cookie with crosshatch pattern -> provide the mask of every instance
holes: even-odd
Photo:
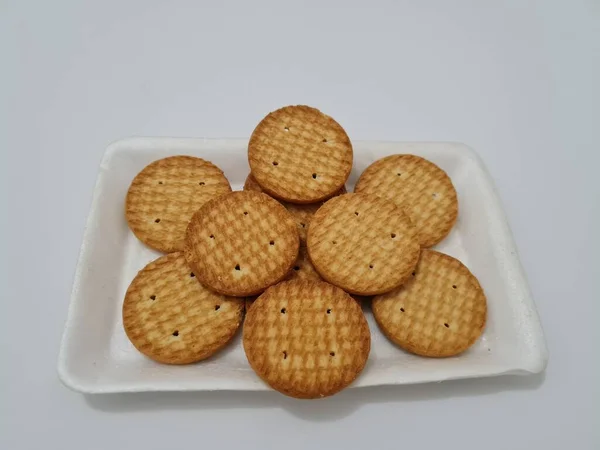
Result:
[[[411,279],[398,289],[375,297],[372,302],[373,314],[380,328],[387,337],[405,350],[422,356],[439,357],[453,356],[467,350],[482,334],[486,323],[487,309],[486,297],[477,279],[464,264],[449,255],[426,249],[421,252],[419,262]]]
[[[394,289],[409,277],[418,260],[420,249],[415,228],[406,214],[393,202],[373,195],[361,194],[345,194],[328,200],[314,215],[308,233],[307,247],[310,259],[317,272],[327,281],[351,293],[364,296],[375,295]]]
[[[242,299],[220,295],[203,287],[197,280],[188,266],[182,253],[176,252],[158,258],[143,268],[132,281],[125,295],[122,311],[124,329],[128,338],[141,353],[158,362],[170,364],[186,364],[202,360],[214,354],[226,345],[234,336],[242,321],[244,304]]]
[[[307,204],[298,204],[282,201],[281,202],[295,219],[297,223],[302,246],[306,241],[307,231],[312,217],[324,202],[320,202]],[[264,192],[251,174],[249,174],[245,181],[244,188],[245,191],[250,190],[248,191]],[[335,195],[340,195],[347,192],[344,185]]]
[[[375,162],[365,169],[355,186],[355,192],[376,195],[395,202],[404,209],[417,229],[420,243],[423,247],[431,247],[447,236],[456,221],[458,214],[458,203],[457,194],[450,178],[443,170],[433,163],[418,156],[406,154],[388,156]]]
[[[325,282],[301,280],[283,282],[269,288],[258,298],[247,312],[243,330],[243,346],[251,368],[271,387],[288,396],[299,398],[319,398],[335,394],[352,383],[364,368],[370,351],[371,335],[366,319],[358,303],[342,290]]]
[[[168,253],[182,250],[187,225],[193,214],[206,202],[221,195],[231,192],[230,184],[221,170],[213,164],[200,158],[189,156],[172,156],[155,161],[146,166],[133,180],[126,196],[125,213],[128,225],[137,238],[154,249]]]
[[[295,203],[312,203],[329,198],[343,187],[351,171],[353,160],[353,150],[350,140],[342,127],[333,119],[314,108],[306,106],[286,106],[267,115],[256,127],[250,139],[248,149],[248,158],[252,174],[265,192],[279,199]]]
[[[291,216],[281,204],[265,194],[247,191],[236,191],[207,203],[194,214],[187,228],[184,252],[188,263],[193,269],[201,283],[219,293],[243,297],[257,294],[286,277],[298,256],[299,246],[299,238],[295,222]]]

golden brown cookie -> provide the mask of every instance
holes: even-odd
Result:
[[[421,157],[406,154],[388,156],[373,163],[362,173],[355,187],[355,192],[376,195],[393,201],[403,208],[417,228],[420,244],[424,247],[433,246],[447,236],[456,221],[458,214],[458,203],[456,190],[447,174],[435,164]]]
[[[426,249],[421,252],[421,256],[413,277],[401,287],[391,292],[375,297],[372,303],[373,314],[380,328],[388,338],[406,350],[419,355],[434,357],[444,357],[456,355],[468,349],[481,335],[486,323],[487,307],[485,295],[477,279],[459,260],[435,251]]]
[[[368,297],[353,295],[353,294],[349,296],[354,300],[360,305],[361,305],[366,302],[372,301],[372,297]],[[246,297],[245,300],[245,310],[247,311],[251,308],[258,296],[253,296],[251,297]],[[319,279],[314,281],[323,281],[321,277],[319,277]],[[293,279],[303,279],[301,278],[290,278]],[[303,278],[306,280],[310,280],[311,279]]]
[[[244,304],[243,300],[217,294],[203,287],[197,280],[185,260],[183,253],[177,252],[160,257],[143,268],[132,281],[125,296],[122,313],[124,329],[130,341],[141,353],[158,362],[170,364],[186,364],[202,360],[209,357],[227,344],[235,334],[242,321]]]
[[[251,173],[247,175],[243,188],[244,191],[251,191],[260,192],[264,193],[264,191],[260,185],[258,183]]]
[[[250,172],[247,177],[242,190],[249,191],[261,192],[265,193],[265,192]],[[345,186],[341,186],[343,187],[332,196],[342,195],[348,192]],[[287,205],[287,204],[298,205],[302,205],[300,204],[289,203],[282,200],[282,204]],[[322,201],[317,203],[322,203],[327,200]]]
[[[326,202],[313,217],[308,233],[308,252],[314,267],[325,280],[351,293],[366,296],[387,292],[398,286],[408,278],[417,263],[420,250],[415,229],[407,215],[393,202],[376,196],[361,194],[346,194],[334,198]]]
[[[370,350],[370,331],[360,306],[345,292],[325,282],[295,280],[280,283],[270,288],[258,298],[247,313],[243,331],[243,342],[245,353],[252,368],[269,385],[283,394],[298,398],[319,398],[335,394],[352,383],[365,366]]]
[[[297,224],[300,237],[301,245],[305,245],[308,228],[313,215],[320,207],[325,202],[321,202],[306,204],[298,204],[282,201],[280,201],[295,219]],[[264,192],[251,174],[249,174],[245,181],[244,188],[245,191],[249,191]],[[334,196],[341,195],[347,192],[344,185]]]
[[[343,129],[335,120],[316,109],[306,106],[287,106],[269,114],[258,124],[249,141],[248,156],[252,174],[264,191],[277,198],[294,203],[312,203],[329,198],[344,186],[352,168],[353,154],[351,142]]]
[[[300,239],[301,245],[304,246],[306,245],[307,232],[312,218],[318,209],[322,206],[322,202],[310,204],[295,204],[287,202],[282,202],[294,219],[296,223]]]
[[[287,280],[292,280],[296,279],[305,280],[322,281],[321,277],[315,269],[311,262],[309,258],[308,253],[305,247],[301,247],[299,253],[298,257]]]
[[[308,256],[308,253],[305,247],[300,246],[298,257],[286,280],[301,280],[324,281],[314,268]],[[251,297],[246,297],[245,306],[246,304],[246,312],[250,308],[258,296],[253,296]]]
[[[155,161],[148,165],[134,178],[127,193],[125,211],[128,224],[136,237],[149,246],[162,252],[172,252],[182,250],[186,227],[193,214],[206,202],[221,195],[231,192],[230,184],[220,169],[213,164],[200,158],[188,156],[174,156]]]
[[[299,238],[295,222],[285,208],[275,200],[264,194],[247,191],[239,191],[228,194],[206,204],[194,215],[188,226],[186,236],[185,255],[188,263],[194,270],[199,280],[206,286],[222,294],[238,296],[249,296],[257,294],[284,278],[293,266],[298,255]]]
[[[259,296],[253,296],[249,297],[246,297],[245,300],[245,308],[246,312],[249,311],[249,310],[255,301],[258,297]]]

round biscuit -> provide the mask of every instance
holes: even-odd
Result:
[[[335,394],[352,383],[365,366],[370,350],[371,337],[369,327],[359,304],[341,289],[324,282],[301,280],[281,282],[268,289],[254,303],[247,313],[243,329],[243,346],[251,368],[271,387],[288,396],[299,398],[319,398]]]
[[[136,349],[148,357],[158,362],[170,364],[188,364],[208,358],[227,344],[235,334],[242,321],[244,305],[243,300],[217,294],[205,288],[200,284],[187,264],[182,252],[176,252],[158,258],[143,268],[132,281],[126,293],[122,310],[123,325],[127,336]]]
[[[128,225],[137,238],[154,249],[168,253],[182,250],[186,227],[193,214],[206,202],[221,195],[231,192],[230,184],[221,170],[213,164],[200,158],[189,156],[174,156],[155,161],[148,165],[133,179],[126,196],[125,213]]]
[[[307,232],[312,217],[324,202],[320,202],[307,204],[299,204],[282,201],[280,202],[290,213],[296,221],[300,238],[301,245],[305,245],[306,242]],[[249,174],[244,185],[244,190],[247,191],[264,192],[258,183],[251,174]],[[345,194],[347,192],[344,185],[334,196]]]
[[[373,314],[380,328],[387,337],[399,346],[408,351],[419,355],[433,357],[444,357],[456,355],[468,349],[481,335],[486,324],[487,308],[486,297],[476,277],[458,260],[450,256],[431,250],[424,249],[413,275],[404,285],[388,293],[375,297],[372,302]]]
[[[306,106],[288,106],[268,114],[256,127],[250,139],[248,149],[248,158],[252,174],[263,190],[274,197],[294,203],[312,203],[329,198],[343,187],[352,169],[353,153],[351,142],[344,130],[335,120],[316,109]]]
[[[327,201],[314,215],[309,229],[307,242],[310,259],[318,273],[327,281],[353,294],[365,296],[375,295],[392,290],[409,277],[418,260],[420,249],[415,228],[406,214],[391,201],[375,196],[363,194],[345,194]]]
[[[403,208],[417,229],[420,244],[424,247],[431,247],[447,236],[456,221],[458,214],[458,203],[457,194],[450,178],[443,170],[433,163],[423,158],[414,155],[404,154],[402,155],[392,155],[378,160],[365,169],[355,186],[355,192],[376,195],[393,201]]]
[[[295,222],[285,208],[275,200],[265,194],[247,191],[238,191],[226,195],[207,203],[195,213],[187,228],[184,252],[188,263],[204,285],[222,294],[238,296],[249,296],[257,294],[283,279],[289,272],[298,256],[299,238]]]

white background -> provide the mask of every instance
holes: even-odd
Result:
[[[598,448],[599,380],[598,376],[600,243],[600,3],[596,1],[291,1],[39,1],[0,1],[0,39],[1,265],[0,448],[114,449],[256,448],[490,448]],[[461,381],[419,386],[349,390],[325,401],[295,401],[274,393],[147,394],[87,397],[66,390],[56,378],[56,361],[76,260],[101,154],[110,141],[133,135],[231,137],[248,136],[259,119],[272,109],[295,102],[314,105],[335,117],[354,139],[464,141],[482,155],[500,191],[546,332],[551,360],[544,376]]]

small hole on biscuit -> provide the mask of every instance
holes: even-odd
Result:
[[[155,223],[159,223],[161,219],[160,218],[156,218],[158,219],[155,219]]]
[[[285,314],[286,312],[286,308],[282,308],[281,310],[281,314]]]
[[[176,337],[179,336],[179,332],[180,331],[176,330],[171,334]]]
[[[246,211],[244,211],[244,215],[248,215],[248,212]]]
[[[216,311],[220,309],[220,305],[215,305],[215,311]]]
[[[275,245],[275,241],[271,240],[270,243],[271,246]]]
[[[449,328],[449,324],[448,323],[444,323],[444,326],[447,328]]]
[[[325,138],[323,138],[322,142],[326,143],[327,141],[327,139]]]
[[[393,240],[396,236],[396,234],[394,233],[393,234],[392,232],[391,237]]]
[[[300,269],[300,267],[299,266],[295,266],[292,268],[296,271],[299,271]]]
[[[199,182],[200,187],[201,186],[204,186],[205,184],[205,182]]]
[[[355,212],[355,215],[358,216],[359,216],[359,212]]]
[[[337,241],[333,240],[335,241],[332,241],[332,244],[335,245],[337,244]]]
[[[412,274],[413,277],[416,276],[416,272],[413,271]]]
[[[305,223],[300,223],[301,227],[304,228],[305,228],[306,224],[305,226]]]
[[[287,359],[287,352],[285,351],[283,351],[283,358],[284,360]]]
[[[162,185],[164,183],[162,181],[158,181],[158,184]]]
[[[335,352],[331,351],[330,354],[331,357],[335,356]]]
[[[371,269],[375,268],[374,267],[373,264],[370,264],[369,267]]]
[[[240,265],[238,264],[235,266],[235,270],[239,270],[237,271],[241,270],[240,267]]]
[[[211,234],[210,237],[210,239],[215,239],[215,236]]]
[[[285,126],[287,127],[284,127],[284,131],[288,132],[289,131],[289,127]]]
[[[327,314],[331,314],[331,309],[327,309]]]
[[[453,290],[454,289],[457,289],[457,286],[456,285],[452,285]]]
[[[401,173],[397,173],[397,176],[401,176]]]
[[[438,194],[437,193],[433,193],[432,195],[432,199],[433,197],[434,199],[438,197]]]
[[[190,274],[190,277],[195,277],[195,275],[192,271]]]
[[[276,165],[277,167],[278,163],[277,161],[273,161],[272,163],[275,167]]]
[[[400,308],[401,313],[402,312],[405,312],[405,309],[404,308]]]
[[[313,179],[316,179],[317,178],[317,174],[315,173],[313,173],[312,176]]]
[[[156,296],[155,295],[151,295],[150,298],[151,300],[155,300],[156,298]]]

